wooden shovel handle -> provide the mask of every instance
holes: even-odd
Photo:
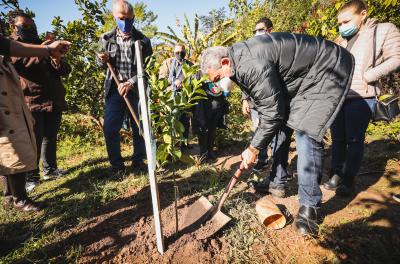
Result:
[[[226,187],[225,190],[216,206],[218,212],[220,210],[225,201],[229,195],[232,189],[239,179],[242,173],[245,169],[243,162],[241,162],[239,169],[237,169],[234,175],[231,179],[229,183]]]
[[[128,108],[134,120],[138,127],[140,135],[142,135],[141,128],[138,117],[136,115],[132,106],[130,102],[126,96],[123,97]],[[108,61],[107,63],[108,69],[109,69],[112,76],[114,80],[117,85],[118,87],[120,83],[116,74],[112,66]]]

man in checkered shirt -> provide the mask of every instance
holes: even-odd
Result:
[[[138,117],[139,99],[137,87],[137,69],[134,43],[139,39],[142,43],[144,59],[152,54],[152,49],[150,40],[139,31],[133,27],[134,17],[134,12],[133,7],[127,0],[114,0],[112,10],[117,25],[115,29],[102,35],[100,39],[100,42],[105,52],[98,54],[98,62],[99,66],[105,67],[107,62],[110,62],[116,72],[120,82],[119,86],[116,85],[109,70],[107,72],[104,85],[105,89],[105,102],[104,131],[108,156],[111,166],[111,171],[112,175],[119,175],[127,173],[121,154],[120,143],[120,131],[123,122],[127,107],[123,97],[127,97],[134,109]],[[132,169],[144,171],[146,167],[143,162],[146,153],[144,139],[139,133],[139,129],[129,113],[133,135],[134,151],[132,158]]]

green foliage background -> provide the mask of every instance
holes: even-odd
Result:
[[[166,81],[157,79],[160,62],[171,56],[172,47],[177,43],[185,44],[190,60],[196,64],[203,50],[209,46],[226,45],[252,37],[256,21],[265,16],[270,18],[274,25],[274,31],[286,31],[314,35],[334,40],[337,35],[336,15],[338,10],[345,0],[305,0],[301,1],[289,0],[228,0],[229,11],[223,8],[215,9],[204,15],[196,15],[193,21],[189,21],[185,14],[181,15],[183,23],[178,19],[178,32],[169,27],[169,32],[159,32],[155,24],[158,15],[148,9],[147,5],[140,1],[134,3],[136,19],[135,26],[151,38],[154,45],[155,54],[152,65],[148,70],[152,92],[153,112],[163,113],[153,120],[155,129],[160,148],[159,159],[163,165],[168,159],[168,155],[178,159],[182,155],[171,150],[171,147],[183,140],[179,122],[166,122],[176,120],[178,113],[165,109],[173,104],[171,94],[164,90],[168,87]],[[83,17],[66,23],[57,17],[51,22],[59,38],[70,40],[74,44],[66,58],[73,68],[72,74],[66,78],[64,83],[67,90],[67,100],[70,108],[69,113],[76,115],[63,120],[63,134],[80,134],[82,139],[98,141],[101,137],[102,119],[104,109],[103,86],[105,71],[97,66],[95,59],[98,48],[97,41],[101,34],[115,27],[114,20],[110,11],[106,9],[107,0],[73,0]],[[246,140],[249,135],[249,121],[241,112],[240,90],[235,90],[229,99],[231,111],[227,118],[228,130],[219,132],[218,144],[223,147],[231,140]],[[369,7],[369,16],[376,18],[382,22],[391,22],[400,27],[400,4],[398,0],[366,0]],[[179,98],[179,113],[196,103],[197,95],[190,93],[198,90],[200,84],[192,81],[188,82],[185,89],[189,91]],[[3,20],[7,21],[7,10],[23,9],[17,0],[1,0],[0,5],[4,10],[0,14]],[[398,90],[399,78],[391,76],[384,82],[385,90]],[[197,69],[186,69],[187,80],[191,80]],[[171,140],[166,134],[164,127],[169,133],[174,130]],[[8,23],[3,23],[2,28],[8,30]],[[162,107],[154,102],[166,102]],[[34,15],[34,9],[25,11]],[[87,134],[79,132],[85,130],[91,133]]]

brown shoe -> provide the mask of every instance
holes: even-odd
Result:
[[[43,209],[36,203],[28,198],[23,200],[18,201],[14,201],[14,208],[16,208],[18,210],[25,212],[37,212]]]

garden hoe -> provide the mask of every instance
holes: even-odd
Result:
[[[138,117],[137,117],[131,104],[127,97],[125,95],[124,99],[127,106],[134,120],[137,125],[139,130],[139,134],[142,135],[142,132]],[[115,71],[112,66],[111,63],[107,62],[108,69],[109,69],[112,76],[117,86],[119,86],[120,83],[118,78],[115,72]]]
[[[193,205],[189,207],[185,216],[182,229],[181,230],[182,233],[192,232],[200,228],[206,229],[197,236],[198,239],[204,239],[210,237],[218,231],[232,219],[230,217],[221,212],[221,208],[236,183],[244,170],[244,166],[242,161],[239,169],[237,169],[234,175],[226,187],[225,190],[217,204],[213,206],[204,196],[201,196]]]

